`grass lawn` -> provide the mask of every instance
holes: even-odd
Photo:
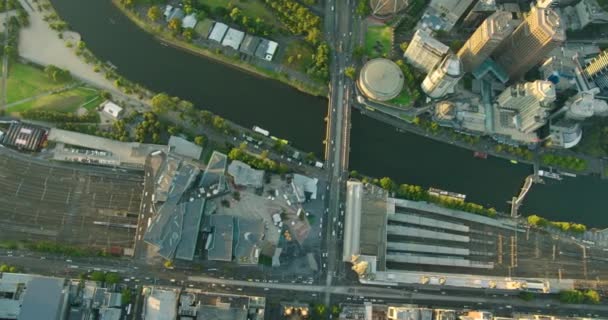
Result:
[[[204,4],[212,8],[219,7],[227,7],[230,2],[241,9],[243,14],[252,18],[258,18],[258,17],[266,23],[274,25],[277,27],[282,27],[281,23],[277,20],[272,11],[268,8],[267,8],[262,0],[198,0],[199,3]]]
[[[307,67],[311,65],[312,61],[313,50],[308,44],[301,40],[294,40],[289,42],[289,43],[283,54],[282,61],[281,63],[286,66],[289,66],[297,70],[305,73]],[[290,65],[288,60],[290,56],[294,57],[293,61]],[[299,60],[297,57],[299,53],[301,57]]]
[[[48,91],[67,85],[67,83],[57,83],[48,78],[43,71],[35,67],[23,64],[15,63],[10,66],[7,83],[7,103],[11,103],[17,101]]]
[[[99,91],[94,89],[83,87],[79,87],[70,90],[55,94],[41,97],[37,99],[16,105],[9,108],[8,111],[12,113],[17,113],[34,108],[42,108],[60,112],[76,112],[80,106],[86,103],[87,104],[83,106],[88,110],[95,108],[101,103],[101,97],[99,97]]]
[[[392,29],[387,26],[371,26],[367,28],[365,43],[366,54],[371,58],[386,56],[390,52],[392,44]]]
[[[408,106],[411,100],[411,97],[407,89],[403,89],[399,95],[393,99],[389,101],[389,103],[398,105],[403,106]]]

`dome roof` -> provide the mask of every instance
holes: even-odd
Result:
[[[402,90],[404,82],[404,77],[402,72],[398,65],[392,61],[387,59],[380,58],[371,60],[365,64],[361,70],[359,77],[359,87],[369,98],[380,101],[385,101],[396,97]]]

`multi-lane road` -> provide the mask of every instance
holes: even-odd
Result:
[[[280,300],[287,296],[303,301],[313,301],[327,293],[333,294],[332,303],[369,301],[380,303],[412,303],[440,307],[460,308],[467,307],[494,311],[497,314],[506,314],[514,311],[521,312],[534,312],[563,315],[596,316],[608,316],[608,306],[600,305],[561,305],[547,297],[540,297],[532,301],[524,301],[514,296],[492,293],[481,296],[475,292],[459,291],[453,294],[447,287],[444,291],[436,290],[408,289],[376,286],[342,285],[331,286],[285,282],[273,280],[253,279],[241,280],[217,274],[212,271],[177,270],[167,270],[158,266],[153,266],[130,259],[94,257],[88,258],[65,258],[60,256],[21,251],[22,252],[0,249],[0,261],[13,265],[23,266],[28,272],[63,277],[77,277],[80,273],[95,270],[119,272],[128,283],[142,285],[147,284],[172,285],[217,292],[267,296],[267,298]]]
[[[342,196],[345,190],[345,184],[348,174],[348,164],[350,120],[350,92],[352,85],[351,80],[344,75],[344,69],[352,64],[353,38],[352,28],[355,17],[355,8],[356,4],[355,0],[337,1],[331,0],[326,3],[325,31],[327,39],[332,49],[330,72],[330,92],[328,112],[328,135],[326,141],[326,158],[329,186],[329,196],[327,200],[328,216],[328,225],[326,229],[327,261],[326,287],[330,288],[334,280],[334,276],[343,273],[339,270],[340,264],[341,252],[339,243],[341,223],[337,224],[333,221],[342,219],[340,213],[343,209]],[[329,304],[331,291],[325,289],[325,302]]]

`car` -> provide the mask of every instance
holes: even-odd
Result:
[[[243,291],[243,289],[241,288],[237,288],[237,291]]]
[[[266,287],[265,286],[264,291],[268,291],[269,289],[270,288]]]
[[[72,263],[72,260],[70,259],[64,260],[68,263]],[[12,256],[12,255],[11,254],[11,256]]]
[[[187,285],[191,288],[192,288],[195,286],[192,284]]]
[[[171,282],[174,283],[177,281],[174,279],[170,279]]]

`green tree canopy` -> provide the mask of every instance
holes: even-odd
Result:
[[[159,6],[155,5],[153,5],[148,9],[147,14],[148,19],[152,20],[150,21],[155,21],[159,19],[161,16],[161,10]]]

